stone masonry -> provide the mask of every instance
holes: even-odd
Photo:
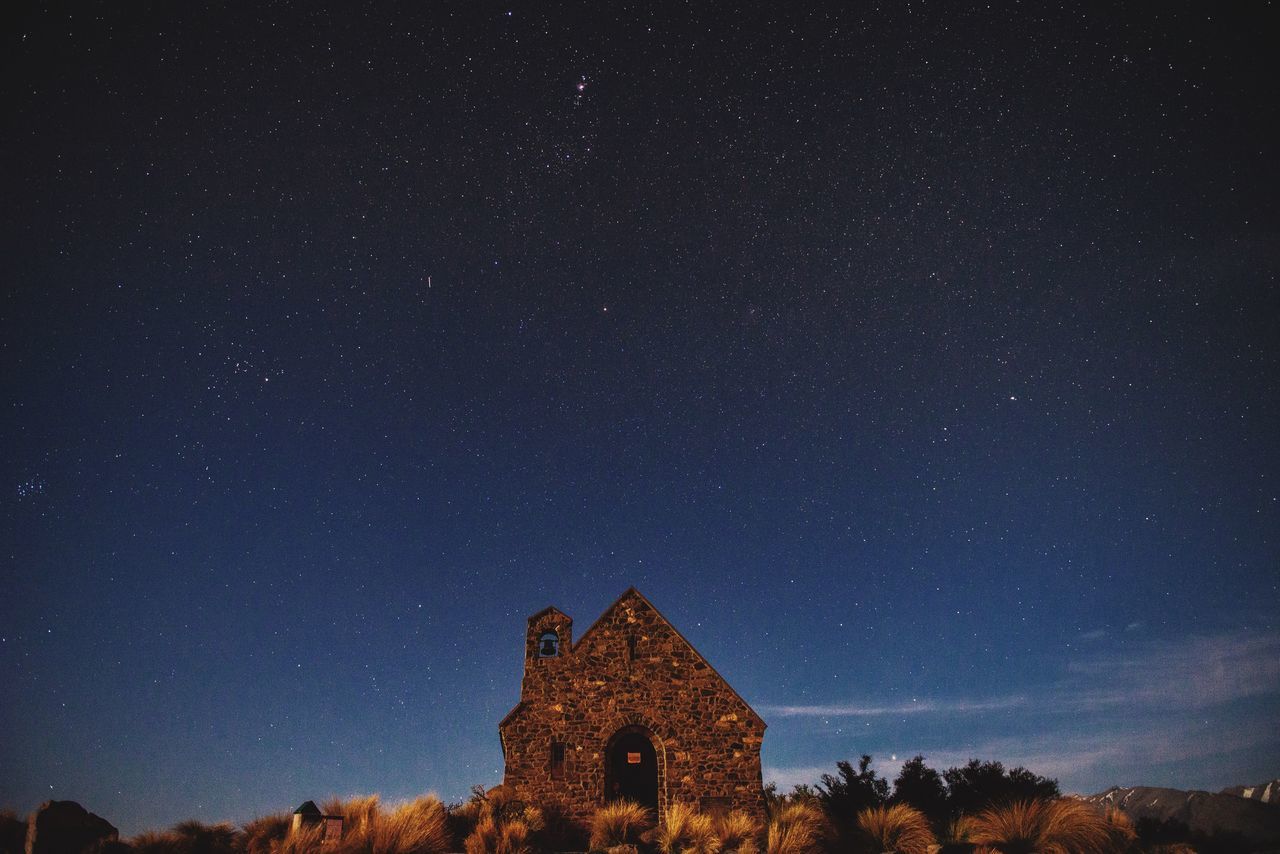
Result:
[[[740,808],[759,820],[764,818],[760,752],[766,724],[640,592],[631,587],[574,644],[571,617],[551,607],[528,618],[521,700],[499,725],[505,761],[505,783],[529,804],[558,808],[569,818],[584,822],[610,798],[629,795],[619,791],[618,775],[630,773],[625,764],[656,761],[656,805],[662,815],[672,803],[685,803],[711,813]],[[614,779],[607,797],[606,779]]]

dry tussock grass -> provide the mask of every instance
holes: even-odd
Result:
[[[688,805],[677,803],[671,805],[667,810],[665,820],[656,833],[655,843],[661,854],[716,854],[720,848],[720,840],[715,831],[711,817],[699,813]]]
[[[450,849],[446,810],[437,797],[428,795],[384,809],[377,794],[344,801],[334,798],[324,804],[323,813],[330,815],[342,815],[344,819],[342,839],[336,843],[323,843],[324,827],[317,825],[289,834],[278,848],[275,854],[313,854],[322,850],[326,854],[442,854]]]
[[[291,832],[275,847],[270,850],[275,854],[315,854],[323,849],[333,849],[332,845],[327,846],[323,844],[324,827],[320,825],[314,825],[301,828],[296,832]]]
[[[499,821],[490,815],[481,818],[463,843],[466,854],[528,854],[532,850],[529,844],[530,829],[524,821],[517,819]]]
[[[937,841],[926,818],[921,812],[906,804],[868,808],[857,813],[856,826],[877,852],[894,852],[898,854],[928,854],[930,847],[936,845]]]
[[[1114,851],[1126,851],[1137,839],[1137,834],[1131,818],[1122,811],[1110,806],[1105,809],[1104,817]]]
[[[825,840],[830,834],[825,814],[817,807],[807,802],[797,802],[785,806],[776,812],[769,822],[767,830],[766,847],[767,854],[818,854]]]
[[[1123,848],[1114,847],[1107,819],[1089,805],[1076,800],[1061,799],[1050,801],[1041,800],[1018,802],[984,811],[974,817],[970,841],[977,843],[977,852],[998,852],[1002,854],[1109,854]]]
[[[245,854],[272,854],[288,834],[291,824],[291,815],[278,814],[255,818],[244,825],[240,841],[240,847]]]
[[[970,815],[961,815],[949,824],[947,828],[947,842],[958,843],[970,842],[974,828],[974,817]]]
[[[720,843],[721,854],[759,854],[759,838],[761,834],[761,827],[747,814],[739,810],[734,810],[715,821],[715,831]]]
[[[590,849],[594,851],[622,846],[638,846],[644,841],[643,836],[653,825],[653,814],[646,808],[632,801],[621,800],[608,804],[596,811],[591,823]]]
[[[234,854],[240,835],[230,823],[207,825],[190,819],[177,825],[167,831],[152,831],[135,836],[130,845],[137,854]]]

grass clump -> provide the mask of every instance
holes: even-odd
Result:
[[[529,846],[530,827],[521,819],[498,820],[491,816],[485,816],[480,819],[464,842],[464,851],[468,854],[529,854],[533,849]]]
[[[746,813],[740,810],[734,810],[717,819],[714,825],[715,832],[719,841],[720,854],[759,854],[759,838],[761,834],[761,826]]]
[[[897,854],[927,854],[937,842],[927,818],[918,810],[906,804],[898,804],[890,806],[870,807],[857,813],[856,824],[858,831],[873,852],[893,852]]]
[[[272,854],[280,845],[288,834],[291,826],[291,815],[277,814],[256,818],[244,825],[239,840],[239,848],[246,854]]]
[[[332,799],[323,806],[325,815],[341,815],[344,819],[342,837],[339,841],[324,841],[324,825],[314,825],[291,832],[274,848],[267,848],[274,854],[311,854],[322,851],[326,854],[443,854],[451,849],[446,810],[435,796],[427,795],[384,809],[377,794],[347,800]]]
[[[240,835],[230,823],[207,825],[192,819],[175,825],[171,830],[146,832],[135,837],[130,844],[136,854],[236,854]]]
[[[822,850],[825,840],[831,835],[824,812],[812,802],[799,801],[783,806],[775,811],[768,824],[766,838],[766,854],[817,854]]]
[[[699,813],[688,805],[677,803],[671,805],[667,810],[665,820],[657,830],[654,841],[661,854],[716,854],[720,848],[720,840],[715,831],[711,817]]]
[[[1126,851],[1136,842],[1137,838],[1136,830],[1130,817],[1122,811],[1114,807],[1108,806],[1105,811],[1104,818],[1110,838],[1113,851]]]
[[[983,811],[974,817],[969,840],[977,844],[979,851],[998,852],[1002,854],[1105,854],[1115,850],[1106,818],[1089,805],[1075,800],[1059,799],[1050,801],[1043,800],[1021,801]]]
[[[627,800],[619,800],[608,804],[596,811],[592,819],[589,846],[592,851],[606,850],[622,846],[638,846],[644,842],[644,836],[653,827],[653,816],[649,810],[637,803]]]
[[[495,787],[487,792],[477,787],[471,800],[452,811],[449,817],[454,839],[461,839],[463,849],[469,854],[525,854],[532,850],[534,837],[546,828],[543,812],[539,807],[527,805],[518,798],[514,789],[504,785]]]

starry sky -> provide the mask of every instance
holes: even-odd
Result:
[[[976,757],[1026,765],[1077,792],[1135,783],[1216,789],[1280,775],[1280,457],[1276,69],[1273,8],[1227,11],[1212,4],[760,4],[375,4],[363,12],[313,3],[23,3],[3,34],[0,496],[0,805],[26,811],[47,798],[74,798],[131,833],[188,818],[241,820],[331,794],[438,792],[449,801],[502,778],[497,722],[518,699],[525,617],[553,603],[585,627],[634,583],[766,719],[765,778],[789,787],[866,752],[887,775],[916,752],[940,769]]]

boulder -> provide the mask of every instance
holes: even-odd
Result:
[[[26,854],[81,854],[98,851],[107,843],[118,840],[118,830],[104,819],[87,811],[74,801],[50,801],[43,804],[28,820],[26,843]]]

